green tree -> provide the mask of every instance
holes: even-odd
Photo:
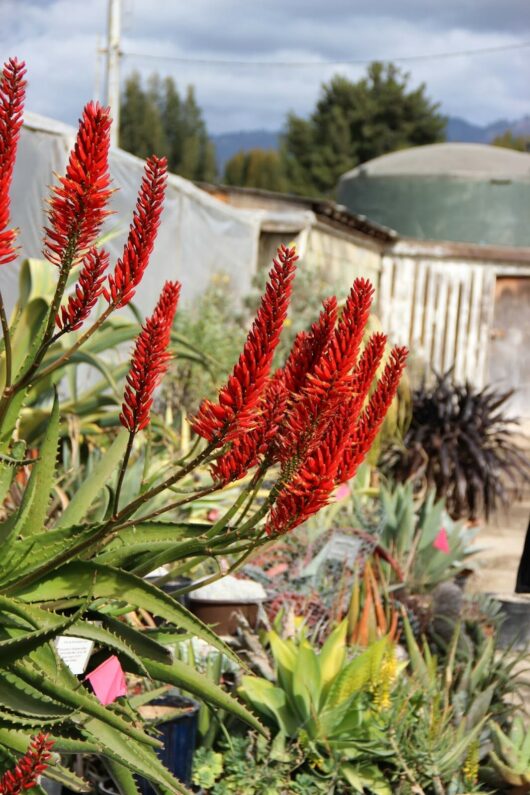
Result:
[[[196,102],[193,86],[188,86],[186,97],[181,108],[182,143],[181,157],[177,172],[191,179],[211,181],[216,177],[215,156],[213,145],[208,137],[205,123],[202,117],[202,113]]]
[[[144,159],[153,154],[167,156],[168,144],[154,87],[152,84],[147,92],[142,88],[140,77],[138,73],[134,73],[126,82],[121,108],[119,141],[122,148]]]
[[[393,65],[374,62],[369,66],[366,76],[355,83],[339,75],[324,86],[316,107],[309,119],[303,119],[292,113],[288,116],[286,132],[283,138],[282,155],[291,189],[295,192],[316,195],[331,193],[343,173],[361,163],[383,154],[412,146],[427,144],[444,140],[446,119],[438,113],[438,104],[431,102],[426,95],[424,83],[415,89],[409,89],[409,75]]]
[[[162,81],[156,73],[148,79],[146,90],[142,85],[139,74],[134,73],[126,82],[121,108],[120,145],[125,149],[144,159],[152,153],[167,157],[169,170],[190,179],[212,181],[216,176],[215,152],[208,135],[202,112],[196,102],[193,87],[188,87],[186,97],[182,100],[173,79],[169,77]]]
[[[244,152],[239,152],[226,163],[225,168],[224,180],[226,184],[257,188],[280,192],[288,190],[288,183],[283,168],[283,163],[278,152],[274,150],[257,148]]]
[[[530,136],[515,136],[511,130],[508,130],[502,134],[496,136],[491,142],[493,145],[512,149],[517,151],[526,152],[530,152]]]

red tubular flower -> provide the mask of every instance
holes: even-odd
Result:
[[[290,393],[295,394],[299,392],[306,381],[308,375],[313,372],[323,353],[329,344],[333,334],[338,312],[336,296],[332,296],[323,302],[323,309],[318,319],[311,327],[309,331],[301,331],[296,337],[291,351],[284,367],[286,386]]]
[[[325,442],[308,453],[281,489],[278,497],[270,512],[266,528],[267,535],[287,533],[326,505],[335,487],[335,478],[344,444],[344,435],[339,429],[331,428],[328,433]]]
[[[22,122],[26,83],[24,79],[25,71],[25,64],[15,59],[10,59],[4,64],[0,80],[0,265],[8,263],[15,258],[16,252],[14,244],[16,236],[16,230],[8,229],[10,214],[10,204],[9,195],[16,155],[16,151]]]
[[[329,341],[306,378],[298,398],[294,401],[283,426],[278,453],[280,460],[285,463],[294,456],[302,456],[309,443],[313,447],[318,444],[327,424],[322,421],[324,413],[331,419],[335,411],[335,406],[351,393],[351,380],[350,371],[356,362],[373,297],[373,286],[365,279],[357,279],[354,283],[336,327]]]
[[[122,256],[117,262],[113,274],[108,276],[108,287],[103,292],[106,300],[117,308],[125,306],[132,298],[148,264],[154,245],[160,221],[167,179],[167,159],[153,156],[147,160],[132,222]]]
[[[210,441],[215,441],[220,444],[226,441],[233,441],[253,427],[256,419],[253,415],[265,388],[273,357],[286,316],[291,294],[291,284],[294,274],[296,257],[295,250],[281,246],[269,275],[269,280],[260,306],[241,355],[227,383],[220,391],[217,404],[208,400],[204,400],[191,424],[194,432]]]
[[[69,297],[66,306],[62,306],[60,312],[56,317],[56,325],[64,333],[78,329],[88,317],[103,290],[104,274],[109,262],[109,255],[106,251],[101,249],[91,248],[85,256],[75,289],[74,294]]]
[[[111,193],[108,160],[111,120],[109,109],[91,101],[85,106],[73,150],[70,154],[65,176],[59,178],[60,184],[52,189],[52,195],[50,200],[49,225],[46,229],[44,251],[46,258],[60,267],[68,267],[87,251],[99,233],[104,220],[110,212],[106,206]]]
[[[225,484],[241,479],[248,471],[258,463],[259,459],[268,449],[271,441],[277,432],[283,418],[288,397],[283,371],[279,370],[269,381],[265,389],[258,408],[255,427],[246,433],[237,437],[231,445],[230,449],[217,460],[212,468],[212,476],[215,481]]]
[[[146,321],[136,341],[126,385],[120,418],[121,424],[132,434],[144,429],[150,423],[150,412],[153,401],[153,393],[167,369],[170,356],[167,349],[170,339],[171,329],[179,298],[181,285],[177,282],[167,281],[164,286],[153,314]]]
[[[16,795],[35,786],[39,775],[43,773],[48,766],[48,762],[51,757],[50,751],[54,744],[54,740],[49,739],[49,735],[40,733],[32,741],[25,755],[19,760],[14,769],[3,774],[0,778],[0,795]]]
[[[347,445],[345,447],[338,467],[336,480],[337,484],[345,482],[353,476],[372,445],[395,395],[405,366],[408,353],[407,349],[403,347],[393,347],[383,373],[366,407],[355,424],[352,428]]]

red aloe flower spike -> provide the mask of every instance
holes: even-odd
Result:
[[[395,395],[405,366],[408,353],[407,349],[403,347],[393,347],[383,373],[366,407],[353,428],[339,464],[336,480],[337,484],[345,482],[353,476],[372,445]]]
[[[369,339],[352,374],[350,399],[347,402],[347,409],[351,415],[357,417],[365,401],[383,358],[385,352],[387,341],[387,336],[377,331]]]
[[[322,413],[326,412],[329,418],[333,417],[335,406],[350,393],[351,383],[349,372],[356,362],[373,297],[373,287],[367,280],[357,279],[354,283],[331,339],[313,368],[313,372],[309,374],[297,400],[293,404],[285,422],[279,452],[280,460],[285,462],[295,455],[300,456],[308,444],[316,445],[326,426],[322,421]],[[320,429],[320,434],[315,436],[316,429]]]
[[[54,744],[54,740],[49,739],[49,735],[40,733],[32,741],[26,753],[17,763],[14,769],[3,774],[0,778],[0,795],[17,795],[23,791],[33,788],[37,782],[38,776],[44,772],[48,766],[48,762],[51,757],[50,751]]]
[[[85,256],[75,289],[75,293],[69,297],[66,306],[62,306],[60,312],[56,317],[56,324],[63,334],[78,329],[88,317],[102,292],[105,278],[104,273],[109,263],[109,254],[104,250],[93,247]]]
[[[281,246],[269,275],[269,280],[255,319],[244,346],[243,351],[227,383],[220,391],[217,404],[208,400],[204,400],[191,424],[194,432],[212,442],[232,441],[253,427],[255,410],[265,387],[274,354],[286,316],[291,294],[291,283],[294,276],[296,257],[295,250]]]
[[[270,512],[266,527],[267,535],[286,533],[303,522],[326,505],[335,487],[335,477],[344,444],[344,433],[339,429],[331,428],[321,445],[307,454],[286,483],[281,486],[278,498]]]
[[[241,479],[253,467],[257,464],[260,458],[268,449],[271,441],[277,432],[283,418],[288,396],[283,372],[279,369],[270,380],[267,385],[257,411],[256,425],[253,429],[235,439],[227,453],[218,458],[211,470],[213,479],[224,484]]]
[[[136,341],[126,385],[120,418],[121,423],[132,435],[143,429],[150,423],[150,412],[153,401],[153,393],[166,371],[170,357],[167,349],[170,339],[172,325],[180,293],[181,285],[177,282],[166,281],[153,314],[146,320]]]
[[[16,236],[16,230],[8,229],[10,214],[10,202],[9,195],[16,155],[17,146],[23,119],[23,111],[26,83],[24,79],[25,71],[25,63],[14,58],[9,60],[4,64],[0,80],[0,265],[8,263],[15,258],[16,252],[14,244]]]
[[[142,278],[149,261],[154,245],[160,221],[167,179],[167,159],[153,156],[147,160],[132,222],[122,256],[117,262],[113,274],[108,276],[108,287],[103,292],[105,299],[117,308],[125,306],[133,297],[136,289]]]
[[[290,393],[294,394],[299,392],[304,384],[308,374],[312,373],[331,339],[336,322],[338,310],[336,297],[332,296],[323,302],[323,308],[317,321],[313,323],[309,331],[301,331],[296,337],[291,351],[284,367],[286,386]]]
[[[70,154],[65,176],[60,177],[58,186],[53,187],[50,200],[49,225],[46,229],[44,252],[48,260],[60,267],[69,268],[79,257],[84,255],[99,233],[104,220],[111,212],[105,207],[111,194],[108,161],[111,122],[110,109],[90,101],[84,108],[74,147]]]

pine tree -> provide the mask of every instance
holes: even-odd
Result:
[[[135,73],[126,81],[120,116],[120,146],[130,152],[144,159],[152,154],[163,156],[167,154],[167,143],[157,102],[153,90],[146,92],[142,88],[139,74]]]
[[[147,158],[151,153],[167,156],[169,170],[192,180],[214,181],[216,174],[215,150],[209,138],[201,110],[196,102],[193,87],[188,87],[185,99],[181,100],[173,79],[169,77],[162,82],[157,74],[148,79],[147,89],[143,88],[138,74],[134,73],[126,82],[121,111],[120,144],[123,148],[142,158]]]
[[[292,114],[288,116],[286,132],[283,139],[282,156],[287,177],[294,192],[312,195],[330,194],[343,173],[361,163],[383,154],[407,147],[437,142],[444,139],[446,120],[438,112],[438,106],[426,97],[424,84],[413,90],[408,89],[409,76],[392,64],[383,64],[375,62],[368,69],[367,75],[357,82],[353,82],[342,76],[336,76],[323,88],[315,109],[309,120]]]

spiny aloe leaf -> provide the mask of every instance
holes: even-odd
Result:
[[[64,619],[52,611],[29,605],[25,605],[0,595],[0,608],[7,609],[6,605],[35,626],[40,626],[51,631],[56,630],[56,634],[85,638],[94,641],[100,645],[107,647],[125,656],[132,664],[132,671],[143,675],[147,674],[142,661],[131,645],[131,641],[137,641],[143,651],[148,650],[157,658],[168,663],[171,659],[170,653],[161,645],[149,640],[143,641],[142,633],[127,627],[125,632],[121,631],[124,623],[114,620],[108,621],[106,616],[95,614],[95,620],[101,620],[108,624],[108,628],[101,627],[90,621],[77,619],[77,614],[69,619],[67,625],[63,627]]]
[[[186,664],[179,660],[174,660],[171,666],[166,665],[152,661],[145,660],[146,667],[153,678],[181,688],[214,705],[229,712],[267,737],[267,733],[255,716],[242,704],[194,669]]]
[[[226,644],[210,629],[173,598],[140,578],[126,572],[89,561],[80,561],[66,564],[37,582],[20,588],[15,584],[6,590],[23,601],[37,602],[85,595],[92,587],[94,597],[120,600],[145,609],[202,638],[242,667],[246,667],[230,647]]]
[[[166,664],[170,664],[172,660],[172,655],[168,648],[156,640],[148,636],[145,632],[136,630],[123,621],[119,621],[111,616],[103,614],[99,614],[98,619],[102,621],[104,626],[115,636],[119,638],[130,647],[134,651],[136,655],[149,658]]]
[[[178,540],[199,538],[212,526],[204,524],[159,522],[140,522],[134,526],[118,531],[117,535],[103,550],[97,557],[98,561],[119,568],[128,568],[132,565],[136,565],[139,557],[149,558],[162,552],[167,553],[171,562],[186,551],[189,547],[180,547]]]
[[[22,407],[27,396],[27,391],[20,390],[13,398],[0,425],[0,453],[5,454],[9,454],[11,447],[11,441]],[[5,463],[0,463],[0,503],[2,503],[10,487],[14,475],[14,471],[12,467]],[[5,541],[11,529],[4,523],[0,528],[0,543],[5,544]],[[6,549],[3,545],[3,553]]]
[[[75,614],[59,620],[54,626],[37,630],[27,633],[22,630],[14,629],[8,630],[9,639],[0,641],[0,658],[4,667],[15,661],[25,656],[58,635],[65,632],[72,624],[76,622],[85,608],[85,606]]]
[[[23,663],[13,663],[11,668],[18,677],[34,687],[40,687],[43,693],[57,699],[63,703],[79,709],[89,715],[99,719],[123,733],[130,738],[135,739],[142,743],[159,747],[159,742],[148,736],[121,718],[112,710],[101,705],[88,691],[79,689],[75,690],[70,687],[65,687],[43,675],[43,671],[34,665],[27,662]]]
[[[124,428],[117,436],[110,447],[97,463],[75,494],[55,525],[56,529],[69,527],[80,523],[86,516],[89,509],[102,490],[115,473],[124,453],[127,442],[128,434]]]
[[[121,795],[139,795],[139,791],[133,773],[126,767],[113,759],[107,758],[106,765],[113,780],[117,786]]]
[[[75,549],[80,542],[88,541],[98,528],[94,525],[86,525],[63,528],[56,530],[46,531],[37,536],[33,536],[18,541],[0,575],[0,584],[4,589],[11,583],[18,581],[21,576],[27,576],[36,572],[50,563],[54,562],[59,554],[63,556],[68,555],[70,549]]]
[[[45,524],[51,492],[54,480],[59,434],[59,402],[56,394],[47,431],[40,452],[40,458],[32,469],[31,473],[18,514],[16,526],[16,531],[19,536],[29,536],[40,533]]]
[[[163,765],[154,752],[143,745],[127,738],[99,721],[90,719],[83,724],[82,732],[88,739],[97,741],[102,748],[101,753],[107,757],[127,766],[136,773],[165,788],[171,792],[192,795],[180,782],[179,783]]]
[[[63,719],[72,713],[72,708],[62,704],[58,701],[42,694],[40,690],[29,685],[14,674],[4,669],[0,675],[0,704],[13,711],[37,718],[49,718],[62,717]]]
[[[42,341],[46,325],[49,305],[47,301],[40,297],[34,297],[20,316],[11,341],[12,345],[13,361],[12,365],[14,380],[19,380],[33,360],[34,355],[37,351]]]

